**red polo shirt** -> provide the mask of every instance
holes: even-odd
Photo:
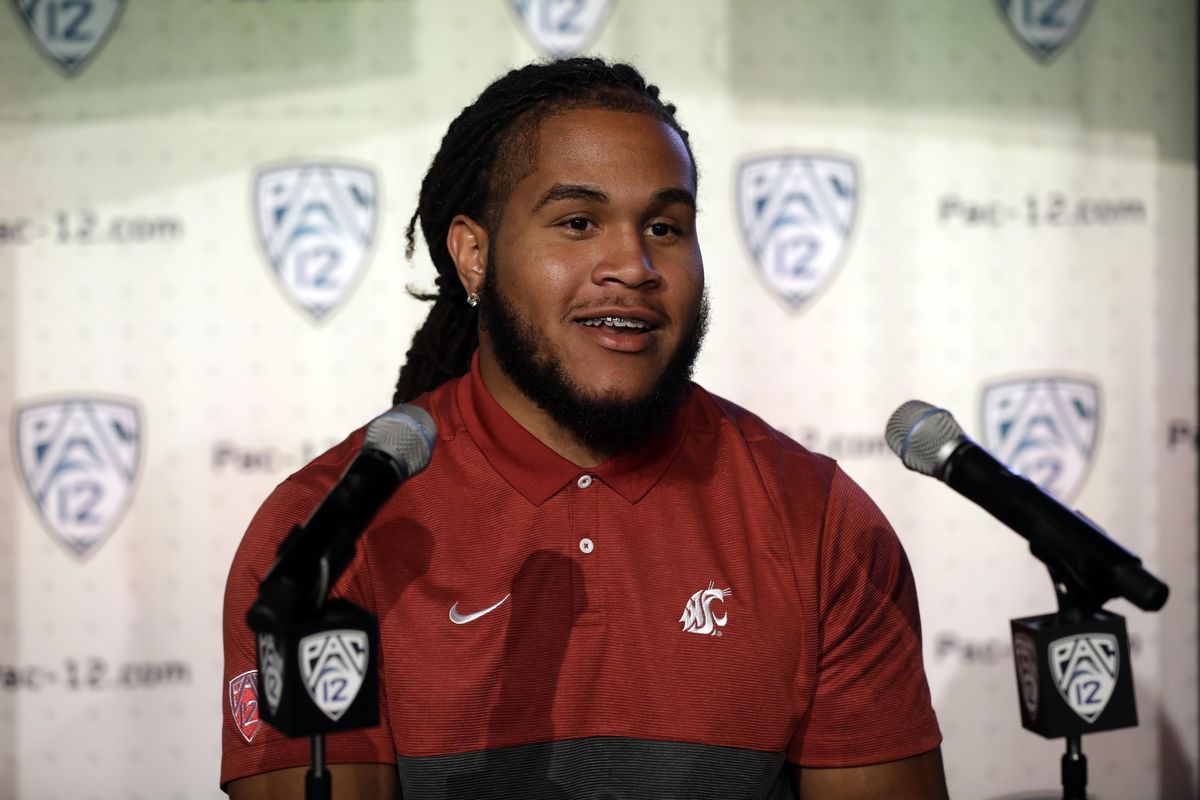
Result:
[[[820,767],[874,764],[927,752],[941,742],[921,663],[919,616],[911,572],[897,537],[873,503],[830,459],[809,452],[746,411],[695,386],[669,429],[591,469],[582,469],[561,458],[516,423],[490,396],[476,368],[416,401],[434,416],[439,431],[430,467],[401,486],[360,540],[358,555],[335,589],[380,618],[382,726],[329,738],[329,761],[397,763],[406,800],[463,796],[519,796],[790,797],[783,762]],[[307,763],[308,747],[253,721],[255,646],[243,617],[282,537],[308,516],[360,449],[361,429],[282,483],[259,510],[238,550],[227,585],[225,611],[226,704],[221,781]]]

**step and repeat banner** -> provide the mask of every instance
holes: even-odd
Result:
[[[1092,665],[1100,705],[1113,670],[1133,670],[1141,726],[1084,738],[1095,797],[1110,800],[1197,796],[1197,510],[1196,7],[1193,0],[475,0],[5,0],[0,11],[0,414],[7,443],[0,455],[0,798],[216,798],[221,715],[235,714],[248,738],[257,731],[252,680],[222,686],[221,593],[238,540],[257,506],[283,477],[386,407],[399,365],[426,307],[405,292],[433,284],[427,256],[403,259],[403,231],[424,172],[450,119],[498,74],[535,58],[591,53],[634,62],[678,105],[700,163],[701,229],[714,317],[697,378],[807,445],[837,458],[891,517],[915,567],[922,607],[926,662],[941,727],[952,797],[1029,796],[1058,786],[1061,745],[1022,731],[1007,620],[1055,610],[1052,585],[1021,539],[943,485],[905,470],[882,441],[886,418],[912,397],[943,406],[995,454],[1110,532],[1173,587],[1167,608],[1152,615],[1115,601],[1133,636],[1132,664]]]

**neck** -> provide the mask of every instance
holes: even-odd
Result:
[[[516,421],[532,435],[556,453],[577,466],[588,468],[598,465],[611,456],[613,452],[592,449],[584,444],[570,431],[555,421],[548,413],[520,391],[503,372],[490,350],[480,347],[479,362],[480,375],[488,391],[500,406]]]

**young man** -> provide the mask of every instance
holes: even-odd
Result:
[[[467,798],[721,798],[944,798],[938,731],[922,667],[919,618],[911,573],[898,541],[878,510],[832,461],[804,450],[754,416],[689,382],[706,323],[704,275],[696,227],[696,169],[687,138],[669,105],[630,66],[576,59],[515,70],[493,84],[452,123],[423,183],[417,217],[439,273],[433,307],[402,369],[395,401],[414,401],[432,414],[439,429],[430,467],[403,485],[360,540],[358,557],[334,589],[379,617],[382,725],[329,738],[335,794],[342,797]],[[226,680],[254,670],[254,639],[242,619],[283,535],[312,511],[362,445],[361,430],[284,482],[261,508],[239,550],[226,593]],[[299,795],[308,748],[264,726],[249,737],[231,716],[225,720],[222,782],[234,798]]]

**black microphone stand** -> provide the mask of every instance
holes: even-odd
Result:
[[[245,617],[256,638],[261,691],[259,717],[289,737],[309,736],[311,763],[305,779],[305,796],[311,800],[330,800],[332,781],[326,765],[326,734],[379,725],[378,678],[378,622],[372,614],[344,599],[329,599],[329,590],[353,560],[356,541],[400,484],[428,466],[437,430],[430,413],[416,406],[401,403],[368,424],[361,450],[304,525],[295,525],[278,548],[276,560],[259,586],[259,594]]]
[[[1103,604],[1121,594],[1112,587],[1113,577],[1090,571],[1086,553],[1061,548],[1052,532],[1033,530],[1029,536],[1031,553],[1046,565],[1057,595],[1058,613],[1010,620],[1022,726],[1048,739],[1066,738],[1066,749],[1061,759],[1061,777],[1064,800],[1086,800],[1087,760],[1082,748],[1083,734],[1133,727],[1138,724],[1128,637],[1124,617],[1104,610]],[[1157,610],[1165,599],[1166,589],[1163,585],[1162,600],[1149,610]]]
[[[310,764],[305,777],[306,800],[331,800],[332,780],[326,764],[325,736],[330,733],[379,725],[377,652],[378,648],[378,625],[374,615],[343,599],[328,599],[329,590],[354,551],[353,540],[337,542],[330,550],[340,552],[331,568],[329,551],[317,558],[319,580],[308,594],[285,566],[296,561],[295,552],[304,549],[304,529],[296,525],[280,547],[275,567],[263,580],[258,598],[247,613],[247,621],[257,635],[259,672],[262,691],[259,708],[262,719],[289,737],[310,737]]]
[[[1123,617],[1103,610],[1105,602],[1120,596],[1145,611],[1157,611],[1166,603],[1169,587],[1142,567],[1140,558],[1120,546],[1081,512],[1068,510],[1027,479],[1011,471],[967,437],[948,411],[916,399],[902,404],[889,420],[885,432],[889,446],[907,467],[943,481],[1029,541],[1031,553],[1047,566],[1058,598],[1058,613],[1010,620],[1022,726],[1047,738],[1066,737],[1067,747],[1061,763],[1064,800],[1086,800],[1087,762],[1082,750],[1082,734],[1137,726],[1128,637]]]

